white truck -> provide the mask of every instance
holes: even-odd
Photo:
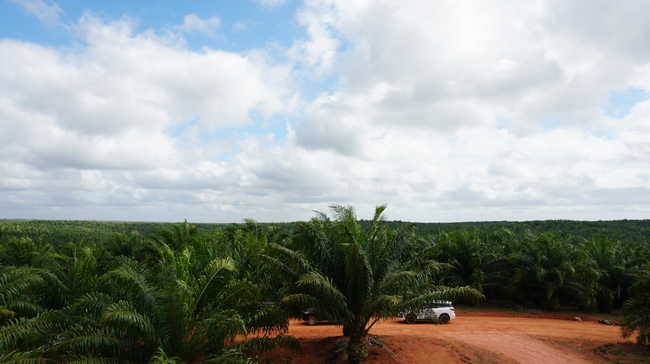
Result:
[[[450,320],[455,318],[455,313],[451,301],[433,301],[429,307],[417,312],[399,312],[397,317],[405,320],[406,323],[411,324],[415,323],[418,320],[431,320],[435,317],[442,324],[447,324]]]

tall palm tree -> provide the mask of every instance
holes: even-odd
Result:
[[[638,278],[629,290],[630,297],[623,306],[622,313],[624,318],[621,326],[623,337],[627,338],[636,333],[637,345],[650,344],[650,265],[645,270],[639,273]]]
[[[416,305],[427,299],[448,299],[460,296],[479,298],[483,296],[475,289],[464,287],[450,289],[436,286],[427,279],[429,271],[438,264],[423,264],[421,270],[406,270],[414,257],[414,225],[408,224],[397,230],[390,230],[384,218],[385,205],[377,207],[372,221],[365,230],[358,222],[353,208],[336,205],[330,205],[336,220],[331,220],[325,213],[319,213],[311,221],[297,224],[292,249],[274,245],[282,269],[288,278],[294,278],[292,290],[282,301],[286,304],[303,308],[316,308],[325,318],[341,323],[344,332],[349,338],[348,355],[351,362],[359,362],[367,357],[368,349],[364,339],[374,324],[380,320],[396,316],[401,304]],[[406,298],[402,295],[417,287],[417,293]]]

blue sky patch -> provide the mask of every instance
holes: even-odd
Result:
[[[47,6],[58,7],[61,11],[50,11],[51,18],[45,21],[30,13],[15,0],[0,0],[0,38],[15,39],[52,46],[69,46],[80,41],[71,30],[85,12],[110,20],[117,20],[125,16],[134,20],[136,34],[152,28],[156,32],[175,31],[183,24],[186,15],[195,14],[201,19],[219,18],[220,24],[212,36],[196,32],[184,33],[188,49],[196,51],[204,47],[226,51],[236,52],[265,47],[270,43],[278,43],[288,48],[296,38],[306,38],[304,29],[295,18],[296,11],[302,3],[296,0],[289,0],[280,6],[266,7],[254,1],[215,0],[207,2],[179,2],[167,0],[129,2],[88,0],[81,1],[75,0],[43,1]]]
[[[630,113],[632,107],[638,103],[647,100],[650,96],[646,90],[632,87],[623,92],[611,92],[609,100],[607,105],[605,105],[605,115],[618,118],[623,118]]]
[[[546,131],[554,130],[559,128],[563,125],[564,121],[561,117],[556,117],[555,119],[548,121],[544,122],[543,125],[543,129]]]

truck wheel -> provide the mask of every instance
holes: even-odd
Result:
[[[438,318],[440,323],[443,324],[448,324],[450,320],[450,317],[448,315],[444,314]]]
[[[309,316],[307,320],[307,323],[312,326],[317,324],[318,321],[316,317],[312,315],[313,316]]]
[[[416,321],[416,316],[412,314],[406,316],[405,320],[407,324],[414,324]]]

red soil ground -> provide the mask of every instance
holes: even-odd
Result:
[[[592,348],[606,344],[631,345],[632,339],[622,339],[619,327],[600,324],[594,320],[584,320],[580,322],[574,320],[525,317],[518,315],[494,313],[490,314],[477,314],[467,313],[459,316],[448,325],[437,325],[429,323],[406,324],[402,321],[389,321],[376,324],[369,333],[385,342],[386,348],[372,347],[367,363],[396,363],[400,364],[437,363],[524,363],[528,364],[565,363],[579,364],[584,363],[604,363],[608,361],[596,355]],[[265,355],[264,363],[319,364],[326,362],[341,335],[341,328],[334,325],[321,324],[314,326],[309,326],[301,321],[291,321],[289,334],[299,339],[303,347],[303,354],[294,354],[282,349]],[[337,363],[347,363],[347,358],[341,357]]]

